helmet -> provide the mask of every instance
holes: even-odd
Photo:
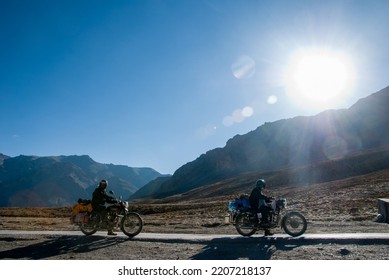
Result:
[[[102,186],[107,187],[108,183],[108,181],[104,179],[100,181],[99,186],[100,187],[104,187]]]
[[[263,179],[258,179],[256,182],[256,186],[262,188],[260,189],[264,189],[266,186],[266,181]]]

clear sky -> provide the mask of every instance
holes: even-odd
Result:
[[[369,0],[304,1],[182,0],[75,1],[71,0],[0,0],[0,152],[9,156],[28,155],[46,156],[63,155],[90,155],[96,162],[128,165],[132,167],[151,167],[162,173],[173,174],[176,169],[211,149],[225,146],[227,140],[238,134],[245,134],[266,122],[303,115],[314,115],[326,109],[348,108],[358,100],[389,85],[389,1]]]

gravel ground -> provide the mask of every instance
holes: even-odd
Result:
[[[371,241],[358,241],[357,243],[345,240],[337,242],[314,241],[298,242],[293,239],[287,241],[279,242],[275,237],[265,238],[260,231],[251,238],[244,237],[232,239],[214,237],[211,241],[144,240],[130,239],[119,236],[114,237],[97,235],[93,236],[27,235],[12,236],[8,235],[0,235],[0,259],[29,259],[62,260],[219,260],[224,259],[235,260],[250,260],[254,259],[261,260],[389,260],[389,240]],[[353,232],[389,232],[389,224],[367,223],[344,223],[344,225],[335,224],[330,227],[319,227],[311,224],[306,233]],[[204,227],[202,234],[236,234],[234,227],[230,225]],[[143,232],[163,232],[154,227],[147,228],[147,218]],[[180,233],[189,233],[189,229],[185,230],[182,224]],[[276,235],[283,232],[275,230]]]
[[[263,232],[259,232],[251,238],[239,238],[231,240],[216,237],[209,241],[185,241],[141,240],[118,237],[96,236],[21,235],[15,236],[0,235],[0,259],[94,260],[208,260],[227,259],[234,260],[243,259],[274,260],[389,260],[389,239],[374,242],[366,241],[310,242],[279,242],[275,239],[263,237]],[[377,212],[377,197],[389,197],[389,184],[386,173],[367,177],[361,177],[313,186],[272,189],[275,198],[287,193],[289,209],[296,209],[306,217],[308,224],[306,234],[325,233],[362,233],[366,232],[389,233],[389,224],[373,222]],[[235,228],[223,222],[230,197],[221,197],[219,202],[212,197],[209,201],[203,200],[196,206],[197,201],[190,201],[185,203],[144,206],[138,208],[144,221],[143,233],[237,234]],[[0,230],[79,230],[69,223],[69,209],[0,209]],[[283,233],[280,229],[276,229],[275,234]]]
[[[300,245],[294,242],[286,243],[281,243],[259,236],[248,239],[243,238],[237,241],[229,241],[223,238],[216,238],[210,241],[179,242],[163,241],[140,241],[117,237],[91,236],[54,236],[23,235],[19,236],[0,236],[0,259],[79,260],[221,260],[225,259],[248,260],[256,259],[261,260],[389,260],[389,240],[375,244],[368,242],[360,242],[360,244],[350,244],[346,242],[334,243],[317,243],[313,242]]]

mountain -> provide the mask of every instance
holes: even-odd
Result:
[[[227,141],[226,146],[209,151],[181,167],[167,180],[161,183],[159,187],[153,186],[153,192],[148,193],[141,189],[133,194],[132,198],[148,197],[153,198],[161,198],[186,192],[202,186],[235,177],[248,172],[266,172],[314,164],[319,162],[344,158],[355,153],[389,145],[389,116],[386,111],[389,106],[389,86],[378,92],[360,100],[348,109],[332,110],[325,111],[317,115],[306,117],[301,116],[263,124],[256,129],[244,135],[238,135]]]
[[[9,158],[10,157],[5,155],[1,153],[0,154],[0,164],[1,166],[4,160]]]
[[[10,157],[0,154],[0,189],[2,194],[0,198],[0,206],[65,206],[74,204],[78,198],[91,198],[92,193],[101,179],[107,179],[109,183],[108,189],[114,191],[117,196],[121,196],[127,198],[141,187],[162,174],[150,168],[133,168],[121,165],[105,164],[97,163],[88,156],[62,156],[42,157],[21,155],[16,157]]]
[[[148,197],[152,194],[158,191],[159,187],[165,182],[169,180],[171,176],[161,176],[163,177],[159,177],[151,181],[145,185],[133,194],[131,195],[131,199],[134,199]]]
[[[281,190],[283,196],[287,195],[287,189],[303,189],[312,185],[326,183],[324,184],[333,186],[342,185],[350,186],[364,184],[376,184],[383,185],[388,181],[389,175],[389,146],[381,148],[371,149],[333,160],[326,160],[314,164],[277,170],[266,172],[247,172],[231,178],[202,186],[183,193],[154,200],[159,203],[195,202],[216,201],[221,199],[225,201],[226,197],[236,197],[244,193],[249,194],[258,178],[265,178],[268,184],[267,189],[271,191],[276,189]],[[333,190],[335,194],[339,189],[334,187]],[[385,194],[385,189],[383,186],[383,191]],[[153,199],[148,202],[154,202]]]

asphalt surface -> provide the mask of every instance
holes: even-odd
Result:
[[[327,260],[341,259],[360,260],[388,260],[389,245],[389,233],[335,233],[305,234],[295,238],[285,234],[276,234],[272,236],[263,236],[263,231],[250,237],[246,237],[235,234],[195,234],[151,233],[143,232],[131,239],[121,232],[117,232],[117,236],[108,236],[106,231],[99,231],[93,235],[86,237],[81,231],[34,231],[0,230],[0,240],[3,247],[0,251],[0,259],[44,259],[67,260],[71,259],[100,260],[236,260]]]
[[[389,233],[342,233],[304,234],[298,237],[294,237],[284,234],[276,234],[272,236],[253,235],[252,237],[245,237],[238,235],[205,234],[188,234],[154,233],[140,233],[140,234],[132,238],[133,240],[146,241],[194,241],[210,241],[214,239],[223,239],[233,241],[239,241],[243,239],[254,239],[259,237],[281,242],[292,240],[295,242],[301,241],[302,243],[315,241],[316,242],[324,241],[329,243],[330,241],[337,242],[346,241],[350,242],[354,241],[359,242],[363,241],[370,242],[389,243]],[[83,236],[84,234],[78,231],[30,231],[8,230],[0,230],[0,235],[47,235],[70,236]],[[111,238],[129,238],[121,232],[116,232],[118,236],[108,236]],[[106,231],[99,231],[94,234],[94,236],[107,236]]]

